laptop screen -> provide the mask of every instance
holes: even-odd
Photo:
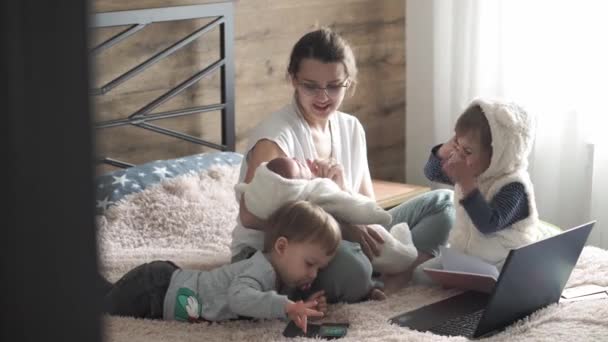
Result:
[[[558,301],[568,279],[580,255],[595,221],[573,228],[551,237],[510,251],[491,297],[475,333],[476,338],[494,330],[498,327],[504,327],[525,316],[541,308]]]

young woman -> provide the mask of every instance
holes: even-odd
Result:
[[[302,162],[310,160],[328,160],[318,172],[333,180],[347,191],[355,192],[374,198],[367,156],[366,139],[363,127],[357,118],[338,110],[347,92],[354,93],[357,77],[357,69],[353,52],[345,40],[330,30],[325,28],[305,34],[293,47],[287,72],[294,89],[293,101],[274,113],[252,130],[248,143],[245,161],[242,166],[239,182],[250,182],[259,164],[278,157],[294,158]],[[367,298],[375,292],[370,259],[378,254],[378,245],[384,241],[372,227],[341,224],[343,240],[339,246],[335,257],[324,271],[320,272],[312,290],[324,289],[329,302],[356,302]],[[453,218],[451,191],[437,191],[421,196],[392,210],[393,224],[406,221],[412,229],[412,238],[418,249],[420,257],[415,264],[426,260],[437,253],[439,245],[446,243]],[[243,260],[262,248],[266,223],[249,212],[241,198],[241,193],[236,193],[240,203],[240,211],[237,225],[233,232],[232,252],[234,261]]]

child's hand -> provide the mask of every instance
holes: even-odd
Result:
[[[313,161],[307,160],[308,165],[312,173],[316,177],[327,178],[335,182],[342,190],[346,190],[345,182],[344,169],[342,165],[338,163],[335,159],[331,158],[331,159],[324,160],[318,159]]]
[[[315,301],[310,301],[305,302],[299,301],[295,303],[291,301],[285,305],[285,310],[289,318],[305,333],[307,332],[307,327],[308,317],[323,317],[324,313],[311,309],[319,304]]]
[[[464,156],[459,152],[455,151],[443,165],[443,170],[446,175],[456,184],[460,185],[465,195],[472,190],[475,186],[475,175],[473,170],[469,166],[466,162]]]
[[[453,136],[450,140],[443,144],[437,151],[437,156],[440,160],[445,161],[446,161],[451,157],[453,153],[457,152],[459,150],[458,147],[456,140],[456,136]]]
[[[321,290],[314,293],[310,296],[308,298],[305,303],[313,302],[317,303],[312,308],[318,311],[323,313],[325,315],[327,312],[327,298],[326,298],[324,290]]]

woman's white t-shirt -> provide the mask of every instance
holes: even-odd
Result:
[[[304,162],[307,159],[318,159],[317,153],[313,143],[310,127],[300,113],[296,102],[293,102],[270,116],[253,129],[249,136],[245,159],[241,166],[239,183],[244,180],[247,169],[248,154],[258,141],[265,139],[275,142],[288,157],[295,158]],[[369,176],[365,131],[357,118],[351,115],[337,111],[329,117],[332,137],[332,149],[333,157],[343,166],[346,186],[352,191],[358,192],[364,179]],[[231,249],[232,255],[238,254],[244,247],[249,246],[259,250],[263,249],[264,233],[258,230],[245,228],[237,216],[237,224],[233,231]],[[237,201],[240,201],[241,193],[236,192]]]

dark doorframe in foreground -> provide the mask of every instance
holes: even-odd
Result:
[[[100,297],[95,281],[97,272],[96,249],[94,227],[92,135],[88,96],[87,47],[87,1],[74,0],[38,1],[37,0],[0,1],[0,43],[4,51],[0,55],[0,80],[2,84],[0,101],[2,177],[2,194],[4,198],[0,222],[0,341],[101,341],[99,319]]]

